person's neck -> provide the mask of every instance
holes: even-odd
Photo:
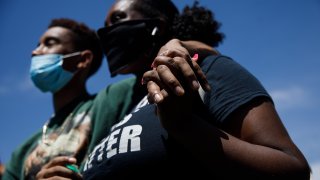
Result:
[[[87,89],[86,91],[85,85],[77,85],[79,86],[75,86],[65,87],[53,95],[53,100],[54,112],[56,113],[71,102],[77,98],[81,96],[87,96],[88,94]]]

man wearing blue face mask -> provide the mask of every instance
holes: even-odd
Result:
[[[6,164],[6,168],[3,179],[32,179],[49,177],[51,173],[45,173],[41,176],[37,175],[41,170],[48,169],[53,173],[58,171],[57,175],[72,179],[78,179],[82,177],[78,172],[77,167],[81,167],[87,153],[100,136],[98,134],[99,128],[104,129],[103,123],[92,117],[96,112],[93,107],[95,103],[99,103],[95,95],[90,95],[86,88],[86,80],[97,71],[101,64],[103,55],[95,32],[82,23],[63,18],[52,20],[47,30],[42,36],[37,47],[32,52],[30,75],[35,86],[43,92],[50,92],[53,97],[53,103],[54,113],[48,120],[44,120],[44,126],[14,152],[10,161]]]
[[[64,60],[70,57],[76,57],[81,55],[81,52],[77,52],[66,55],[58,54],[51,54],[37,55],[32,57],[31,66],[30,71],[31,77],[34,83],[41,91],[46,92],[51,91],[49,92],[55,93],[60,90],[73,78],[74,72],[69,72],[71,71],[66,70],[62,67]]]

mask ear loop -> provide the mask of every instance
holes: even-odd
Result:
[[[82,51],[78,51],[78,52],[71,53],[63,56],[61,63],[63,63],[63,61],[71,57],[72,57],[76,56],[81,55]],[[80,69],[77,68],[76,70],[71,73],[76,74]]]
[[[154,36],[156,35],[159,30],[158,26],[157,28],[156,26],[152,31],[151,35]]]
[[[64,59],[75,56],[80,55],[81,55],[81,51],[79,51],[77,52],[71,53],[63,56],[63,60]]]
[[[151,34],[151,35],[155,40],[156,38],[156,37],[159,31],[159,28],[156,26],[155,26],[152,31]],[[153,44],[153,48],[151,49],[153,49],[148,56],[150,57],[154,50],[156,45],[155,44],[154,42]],[[153,68],[153,63],[152,61],[151,68]]]

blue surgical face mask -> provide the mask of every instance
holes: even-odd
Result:
[[[49,54],[33,56],[31,60],[31,64],[30,71],[31,78],[36,87],[38,87],[42,92],[46,92],[50,91],[50,92],[54,93],[58,91],[66,85],[72,78],[74,74],[75,73],[64,70],[62,66],[64,57],[65,58],[80,55],[80,52],[75,52],[77,53],[72,53],[67,55],[57,54]]]

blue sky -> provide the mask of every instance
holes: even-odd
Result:
[[[314,171],[314,179],[320,180],[320,123],[319,119],[320,93],[320,0],[244,0],[240,1],[234,0],[200,0],[200,4],[206,6],[215,12],[216,19],[222,23],[221,30],[227,37],[218,48],[220,52],[233,58],[254,74],[262,83],[273,97],[279,113],[292,138],[306,156]],[[53,1],[33,0],[28,1],[22,0],[0,0],[0,48],[1,56],[0,85],[0,158],[2,162],[7,162],[13,149],[15,148],[34,132],[42,126],[52,113],[51,95],[47,93],[42,93],[34,87],[29,77],[30,55],[51,19],[61,17],[73,18],[86,24],[95,29],[102,27],[106,13],[112,1],[108,0],[66,0],[57,0]],[[88,89],[92,94],[109,84],[127,76],[122,76],[111,79],[105,61],[100,70],[88,83]],[[193,0],[173,0],[180,9],[187,4],[192,4]]]

